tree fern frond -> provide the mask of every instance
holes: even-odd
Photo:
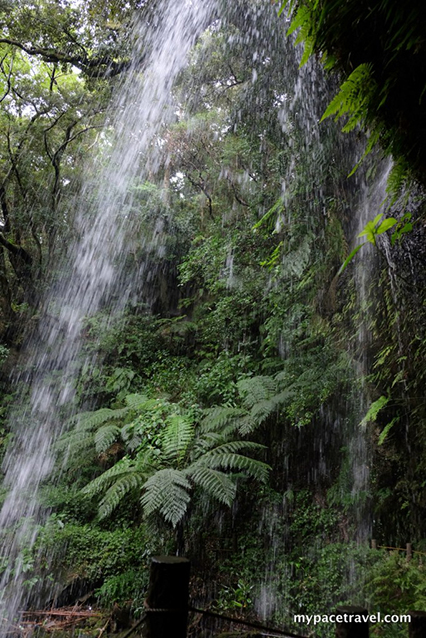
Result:
[[[193,448],[193,454],[197,459],[202,454],[212,449],[225,444],[229,442],[231,437],[235,437],[235,433],[239,430],[244,419],[248,419],[250,415],[245,415],[245,417],[236,419],[235,423],[225,426],[222,431],[219,432],[211,431],[204,433],[202,437],[199,437],[195,440]]]
[[[92,496],[101,492],[109,488],[112,482],[122,475],[125,475],[135,470],[135,462],[128,457],[124,457],[103,473],[98,477],[94,479],[83,488],[82,493]]]
[[[127,424],[121,428],[121,436],[126,445],[126,448],[131,451],[137,450],[143,439],[141,433],[135,430],[135,423],[134,421],[128,424]]]
[[[170,458],[174,457],[181,459],[185,454],[194,437],[194,428],[187,418],[180,415],[173,415],[167,418],[167,426],[162,435],[162,448],[166,458]]]
[[[271,467],[265,463],[240,454],[227,453],[229,454],[212,455],[209,459],[205,459],[206,464],[211,468],[215,469],[218,468],[242,471],[252,477],[264,483],[266,483]]]
[[[217,406],[207,410],[205,418],[202,421],[200,425],[200,432],[215,431],[220,431],[227,425],[232,424],[236,418],[244,415],[245,411],[239,408],[223,406]]]
[[[171,523],[175,527],[185,514],[190,500],[189,490],[191,489],[191,485],[183,472],[173,469],[164,469],[157,472],[147,480],[144,486],[144,492],[141,501],[145,514],[149,515],[156,512],[160,513],[166,521]]]
[[[88,447],[93,447],[93,434],[91,430],[87,432],[76,431],[75,429],[62,435],[55,444],[55,449],[59,452],[66,452],[72,455],[76,455],[79,451]]]
[[[145,395],[137,394],[130,394],[125,397],[125,402],[129,409],[136,411],[140,411],[150,409],[158,405],[158,399],[151,399]]]
[[[107,517],[122,501],[128,492],[136,488],[141,488],[146,481],[147,475],[137,471],[133,468],[131,472],[126,473],[117,480],[106,492],[99,505],[99,510],[98,510],[100,519]]]
[[[272,377],[266,376],[256,376],[239,381],[237,384],[238,389],[245,408],[250,409],[257,403],[270,398],[277,391],[276,382]]]
[[[114,410],[109,408],[102,408],[93,412],[86,412],[76,416],[77,424],[76,429],[93,429],[110,421],[114,420],[114,421],[123,419],[127,413],[127,408],[118,409]]]
[[[103,426],[95,433],[94,440],[96,451],[99,455],[104,452],[120,437],[121,433],[121,428],[114,424],[107,424]]]
[[[289,389],[288,389],[265,400],[260,401],[253,406],[250,413],[253,422],[259,425],[265,421],[271,414],[287,403],[289,398],[293,397],[293,392]]]
[[[265,446],[259,443],[251,441],[236,440],[221,444],[205,453],[203,456],[205,459],[225,454],[232,453],[230,454],[237,453],[243,450],[253,451],[257,451],[264,450]]]
[[[229,506],[232,504],[236,494],[236,484],[229,475],[199,463],[189,467],[184,472],[191,477],[194,483],[202,488],[218,501]]]
[[[260,424],[257,420],[252,418],[251,414],[247,414],[238,421],[238,432],[243,436],[250,434],[255,431]]]

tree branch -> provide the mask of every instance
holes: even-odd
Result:
[[[4,236],[0,231],[0,245],[1,245],[14,255],[20,257],[28,266],[32,266],[32,258],[30,254],[26,250],[21,247],[14,244],[8,240]]]
[[[18,48],[30,55],[36,55],[41,57],[45,62],[54,63],[68,63],[78,68],[86,74],[92,77],[112,77],[128,69],[131,63],[127,60],[119,62],[115,61],[108,56],[104,56],[88,58],[86,54],[80,56],[70,55],[49,49],[43,49],[39,47],[27,45],[15,40],[8,38],[0,38],[0,44],[8,44]]]
[[[3,184],[0,188],[0,199],[1,209],[3,216],[4,224],[3,229],[6,233],[10,231],[10,220],[6,197],[6,190]]]

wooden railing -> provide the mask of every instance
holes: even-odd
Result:
[[[269,636],[293,638],[307,638],[288,630],[267,627],[255,622],[240,619],[213,612],[192,607],[189,603],[189,587],[190,561],[184,558],[165,556],[152,557],[150,573],[150,582],[145,607],[143,637],[148,638],[187,638],[187,623],[189,611],[220,619],[227,622],[245,626],[259,631],[259,636],[265,635],[260,632],[267,631]],[[335,613],[336,619],[336,638],[369,638],[368,610],[360,607],[347,606],[338,608]],[[406,612],[411,617],[408,626],[408,632],[409,638],[426,638],[426,612],[420,611]],[[411,557],[412,553],[411,544],[406,545],[407,558]],[[136,628],[142,624],[142,620],[123,637],[127,638]],[[372,548],[382,548],[372,544]],[[387,549],[402,549],[385,547]]]

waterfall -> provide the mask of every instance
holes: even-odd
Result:
[[[37,536],[37,526],[43,519],[37,496],[40,484],[51,472],[55,458],[52,447],[71,415],[76,378],[83,366],[92,367],[96,362],[91,358],[81,359],[81,332],[84,319],[94,314],[103,304],[113,308],[125,304],[131,290],[129,283],[120,279],[120,271],[125,258],[128,238],[129,211],[132,205],[132,181],[156,171],[158,159],[155,152],[155,140],[160,136],[162,127],[174,117],[173,101],[170,94],[175,78],[185,63],[187,55],[197,36],[210,20],[214,4],[212,0],[197,2],[186,0],[182,2],[161,2],[156,8],[155,17],[150,25],[137,19],[131,38],[136,42],[133,64],[117,88],[106,125],[113,132],[114,144],[105,141],[101,158],[87,169],[89,177],[78,198],[76,221],[79,238],[74,244],[63,267],[66,276],[47,296],[37,332],[29,342],[25,374],[18,381],[29,386],[29,400],[16,407],[10,419],[14,434],[4,462],[5,482],[9,490],[0,514],[0,527],[4,530],[1,554],[6,565],[0,584],[4,596],[0,604],[1,636],[8,634],[7,618],[14,621],[26,603],[26,595],[22,586],[25,559],[22,550],[31,548]],[[113,293],[120,289],[120,297],[117,302]],[[144,57],[143,70],[139,64]]]

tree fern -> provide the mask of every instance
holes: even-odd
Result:
[[[185,514],[191,498],[189,492],[191,485],[184,473],[179,470],[169,468],[160,470],[148,479],[144,486],[144,490],[141,501],[145,514],[148,515],[158,512],[162,515],[166,522],[170,522],[175,527]]]
[[[272,377],[266,376],[257,376],[239,381],[237,385],[244,407],[251,409],[257,402],[270,398],[277,390],[276,382]]]
[[[100,502],[98,511],[100,519],[102,519],[110,515],[113,510],[119,505],[127,494],[132,490],[137,488],[141,489],[145,482],[146,482],[147,474],[142,472],[134,466],[130,466],[127,472],[121,475],[105,493],[104,496]]]
[[[218,469],[219,468],[242,472],[264,483],[266,482],[271,468],[265,463],[240,454],[233,453],[214,454],[208,458],[203,459],[203,463],[214,469]]]
[[[118,425],[112,424],[106,424],[97,430],[94,436],[94,440],[96,452],[100,454],[104,452],[110,448],[112,444],[120,438],[121,434],[121,429]]]
[[[130,395],[125,399],[126,407],[118,410],[104,409],[81,415],[73,432],[73,437],[77,437],[82,430],[92,437],[98,455],[106,450],[120,437],[129,454],[93,480],[84,488],[83,493],[91,497],[102,494],[99,506],[100,518],[107,516],[133,491],[141,492],[141,503],[146,517],[156,513],[175,527],[186,513],[191,497],[192,487],[197,486],[223,504],[231,505],[236,493],[235,473],[240,473],[264,482],[270,469],[267,465],[246,455],[264,450],[264,446],[257,443],[236,438],[236,433],[244,427],[252,430],[253,420],[247,408],[217,408],[207,413],[201,427],[196,429],[190,417],[180,412],[180,407],[166,400],[150,399],[143,395]],[[277,387],[269,377],[253,379],[241,389],[242,395],[253,388],[256,399],[269,394]],[[134,417],[130,423],[122,423],[130,415]],[[250,406],[259,405],[251,399]],[[118,412],[119,420],[114,419]]]
[[[205,411],[205,416],[201,423],[200,428],[200,432],[218,431],[222,431],[224,427],[233,424],[238,417],[245,416],[246,412],[241,408],[225,406],[216,406]]]
[[[189,467],[184,472],[191,478],[194,483],[210,494],[213,498],[226,505],[230,506],[235,498],[237,488],[236,484],[229,475],[200,463]]]
[[[162,447],[165,457],[169,459],[174,458],[179,462],[184,457],[186,452],[194,437],[194,428],[191,422],[183,416],[177,414],[169,417],[167,421],[167,427],[163,432],[161,437]]]

